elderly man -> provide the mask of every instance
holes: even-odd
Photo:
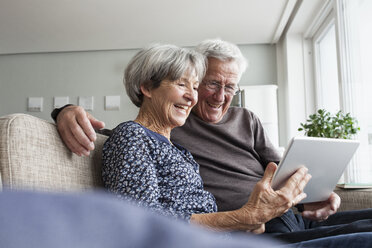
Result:
[[[208,58],[208,70],[198,90],[198,101],[184,126],[175,129],[170,136],[173,141],[180,144],[189,150],[200,165],[200,171],[206,190],[210,191],[216,198],[219,211],[226,211],[240,208],[250,196],[255,200],[248,217],[257,223],[266,223],[266,232],[277,237],[289,242],[296,242],[347,233],[372,231],[372,210],[367,210],[350,213],[341,213],[335,214],[340,204],[340,199],[337,194],[332,193],[328,200],[323,202],[301,205],[302,215],[296,215],[287,208],[298,203],[302,193],[292,197],[288,192],[298,187],[290,183],[283,189],[275,192],[271,187],[271,179],[276,169],[276,165],[269,162],[278,162],[280,157],[267,137],[259,120],[253,113],[246,109],[230,107],[233,96],[238,90],[238,83],[242,74],[246,68],[246,62],[238,47],[230,43],[219,40],[207,40],[198,45],[196,49]],[[68,106],[61,111],[57,110],[52,114],[57,118],[58,130],[67,146],[78,155],[88,155],[90,150],[94,149],[95,129],[103,128],[104,124],[95,119],[81,108],[76,106]],[[281,217],[275,218],[280,213]]]

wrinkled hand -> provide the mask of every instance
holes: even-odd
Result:
[[[325,201],[321,202],[308,203],[304,204],[304,211],[302,212],[302,216],[306,218],[318,221],[322,221],[325,220],[331,215],[337,212],[338,208],[340,207],[341,201],[340,197],[335,193],[333,191],[329,198]]]
[[[306,197],[306,194],[302,191],[312,176],[308,172],[308,168],[302,167],[295,172],[287,181],[283,187],[278,190],[274,191],[271,186],[274,173],[277,168],[276,164],[272,162],[268,164],[263,177],[256,185],[248,201],[240,210],[243,211],[247,222],[252,220],[254,224],[265,223],[270,220],[285,213],[290,208],[297,204]]]
[[[59,113],[57,117],[57,128],[62,139],[66,145],[71,151],[80,156],[82,155],[89,156],[90,151],[94,149],[94,143],[93,143],[96,139],[96,134],[94,129],[100,129],[104,128],[104,123],[95,119],[94,117],[85,111],[82,107],[78,106],[68,106]]]
[[[190,221],[190,223],[198,224],[217,230],[240,230],[258,234],[265,232],[265,223],[274,218],[281,215],[289,209],[303,200],[306,196],[303,190],[310,179],[311,175],[307,173],[309,169],[302,167],[295,172],[286,182],[283,187],[276,191],[271,187],[273,176],[277,168],[276,163],[269,163],[265,171],[263,178],[257,183],[252,192],[248,201],[244,206],[237,210],[203,214],[192,214]]]

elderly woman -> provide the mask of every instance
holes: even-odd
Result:
[[[247,230],[260,233],[264,231],[264,223],[252,223],[250,216],[250,210],[254,209],[255,205],[249,202],[238,210],[216,213],[217,209],[214,196],[203,189],[203,183],[199,173],[199,167],[189,152],[182,147],[170,141],[170,134],[172,129],[184,124],[192,108],[197,102],[199,83],[204,76],[206,69],[206,60],[204,56],[194,51],[167,45],[156,45],[139,51],[130,62],[125,72],[124,81],[127,93],[134,104],[140,108],[136,120],[122,123],[116,127],[113,133],[106,142],[103,149],[103,179],[106,187],[112,192],[126,199],[134,199],[139,205],[147,207],[161,214],[178,218],[219,230]]]

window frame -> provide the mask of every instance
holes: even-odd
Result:
[[[309,40],[313,55],[312,58],[312,72],[314,92],[313,94],[314,106],[317,110],[323,104],[322,99],[322,94],[321,75],[319,70],[320,66],[320,57],[316,42],[322,39],[332,25],[335,25],[337,65],[338,75],[339,100],[340,110],[346,113],[351,113],[352,116],[363,118],[363,115],[358,116],[358,109],[361,106],[358,100],[360,93],[358,94],[357,75],[358,65],[354,54],[356,49],[353,45],[354,37],[348,37],[351,35],[349,24],[350,20],[345,5],[347,5],[347,0],[328,0],[316,17],[315,20],[305,33],[304,38]],[[339,182],[346,183],[356,183],[363,182],[363,172],[368,174],[368,170],[372,172],[372,168],[365,165],[365,154],[358,150],[345,172],[343,177]],[[365,149],[365,135],[362,130],[356,137],[361,143],[360,148]]]
[[[317,110],[323,106],[323,89],[322,85],[321,72],[319,69],[321,67],[319,43],[325,36],[333,25],[335,26],[336,36],[335,38],[336,42],[336,51],[337,61],[339,61],[340,56],[339,55],[339,51],[337,43],[337,30],[335,10],[331,9],[326,17],[322,20],[321,24],[318,29],[315,33],[312,38],[312,48],[314,56],[313,57],[313,68],[315,88],[315,106]],[[340,106],[342,106],[342,101],[340,93],[340,79],[338,74],[338,78],[339,93],[338,97]],[[339,74],[340,69],[338,62],[337,70]]]

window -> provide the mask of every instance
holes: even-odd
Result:
[[[337,53],[337,49],[335,28],[334,19],[332,18],[330,23],[320,30],[321,32],[315,38],[314,47],[314,51],[316,55],[316,64],[315,68],[317,69],[317,81],[316,79],[317,85],[316,89],[317,95],[317,109],[323,108],[333,113],[337,112],[340,108],[339,85],[338,72]]]
[[[372,69],[372,32],[369,30],[372,25],[372,1],[368,0],[330,0],[329,3],[330,8],[326,8],[328,13],[322,15],[323,19],[317,31],[313,37],[314,65],[316,84],[316,108],[324,108],[334,113],[341,109],[345,112],[349,112],[358,119],[361,130],[357,137],[361,144],[356,155],[344,174],[344,183],[372,183]]]
[[[370,164],[372,161],[372,70],[371,72],[372,64],[372,34],[371,30],[372,22],[372,2],[369,0],[365,0],[363,1],[359,0],[358,7],[357,16],[359,16],[358,24],[359,28],[359,41],[361,61],[361,71],[364,96],[364,111],[366,126],[366,131],[368,138],[368,152]],[[372,171],[369,172],[372,173]]]

